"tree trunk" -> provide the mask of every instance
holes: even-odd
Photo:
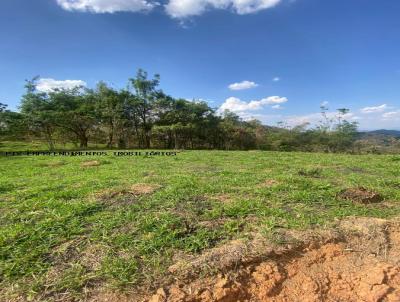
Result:
[[[120,138],[118,141],[118,148],[121,149],[126,149],[126,142],[124,138]]]
[[[48,137],[46,138],[49,149],[49,150],[53,151],[55,148],[54,142],[53,142],[52,138]]]
[[[80,148],[85,148],[85,150],[88,146],[88,138],[85,136],[80,136],[79,138],[80,144]]]
[[[54,150],[55,148],[54,142],[52,137],[52,133],[50,129],[48,128],[46,128],[45,135],[48,145],[50,150]]]
[[[112,148],[113,146],[113,132],[110,132],[109,135],[107,146],[108,148]]]
[[[150,135],[147,131],[144,136],[145,136],[145,145],[146,149],[150,149],[151,144]]]
[[[113,147],[114,131],[114,125],[112,121],[110,123],[110,128],[108,141],[107,146],[108,148],[112,148]]]

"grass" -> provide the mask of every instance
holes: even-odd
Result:
[[[174,255],[196,254],[232,239],[249,236],[251,232],[259,232],[267,236],[280,228],[302,229],[329,225],[333,220],[351,215],[380,217],[385,218],[400,214],[400,162],[398,156],[374,155],[357,156],[324,154],[260,152],[186,151],[175,157],[91,157],[0,157],[0,301],[17,299],[51,301],[62,296],[67,300],[81,299],[88,290],[101,287],[121,291],[131,291],[144,284],[156,285],[167,273],[167,269],[174,261]],[[366,206],[338,199],[337,194],[344,188],[362,186],[383,194],[386,203]],[[134,184],[153,186],[155,191],[140,194],[128,193]],[[82,168],[82,162],[96,159],[101,164]],[[112,191],[119,194],[104,194]]]
[[[35,140],[30,142],[24,141],[0,141],[0,152],[9,151],[27,151],[25,150],[34,151],[41,151],[49,149],[49,145],[44,141],[39,141]],[[78,146],[71,143],[67,143],[63,144],[59,143],[55,143],[54,148],[57,150],[73,150],[78,149]],[[99,149],[105,148],[105,144],[96,144],[90,143],[88,148]]]

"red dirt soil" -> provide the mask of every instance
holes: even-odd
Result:
[[[306,232],[282,231],[281,236],[286,243],[275,244],[255,234],[252,240],[236,240],[210,250],[196,257],[181,257],[179,261],[169,268],[170,281],[160,280],[162,287],[150,294],[148,290],[132,295],[123,295],[99,290],[89,301],[125,302],[129,301],[164,302],[233,302],[237,301],[300,302],[400,302],[400,218],[388,220],[369,218],[350,218],[337,222],[332,229]]]
[[[278,252],[268,253],[263,261],[252,261],[213,277],[202,278],[189,282],[180,279],[173,284],[160,289],[146,301],[155,302],[175,302],[180,301],[195,302],[202,301],[209,302],[213,301],[228,302],[238,301],[309,302],[325,301],[339,302],[366,301],[364,302],[400,301],[400,232],[399,223],[376,219],[363,218],[344,221],[340,226],[340,234],[329,235],[319,243],[308,240],[304,247],[295,247],[291,246]],[[195,260],[190,264],[195,267],[199,260]],[[233,250],[237,252],[237,245]],[[228,250],[224,249],[225,256]],[[207,256],[201,260],[207,260]]]

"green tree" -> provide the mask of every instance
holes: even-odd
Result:
[[[154,106],[156,114],[156,126],[163,126],[158,128],[158,134],[162,136],[169,141],[165,144],[177,148],[193,148],[204,145],[204,140],[206,140],[207,132],[207,121],[210,116],[214,114],[213,110],[208,105],[206,102],[193,100],[192,102],[184,99],[173,99],[171,96],[160,96]]]
[[[124,140],[121,136],[123,132],[123,128],[125,125],[124,110],[125,102],[127,98],[126,94],[122,90],[122,92],[117,91],[107,86],[107,84],[101,81],[97,86],[96,91],[94,92],[96,99],[95,104],[96,110],[96,114],[100,124],[105,128],[108,136],[107,141],[107,147],[112,148],[117,140],[119,146],[124,145],[123,143],[121,144]]]
[[[49,93],[50,104],[52,105],[52,115],[56,126],[61,128],[74,134],[79,141],[81,148],[87,148],[89,139],[90,131],[93,130],[98,123],[96,116],[95,106],[96,102],[96,97],[94,92],[90,90],[85,90],[81,87],[77,87],[72,89],[63,89],[55,91]]]
[[[0,113],[1,113],[5,112],[7,107],[9,106],[0,102]]]
[[[251,124],[243,121],[241,119],[238,115],[234,113],[229,111],[224,111],[223,116],[220,126],[224,139],[224,148],[228,150],[233,150],[237,149],[244,150],[252,149],[256,148],[256,135],[254,129]]]
[[[50,149],[53,150],[55,145],[54,140],[54,134],[56,130],[56,127],[54,115],[54,107],[46,93],[37,91],[36,84],[39,77],[36,77],[31,80],[27,80],[25,86],[26,92],[22,97],[20,109],[22,114],[23,114],[29,131],[35,135],[40,137],[44,137]]]
[[[26,126],[25,121],[23,115],[17,112],[7,110],[0,113],[0,136],[5,137],[9,139],[15,140],[22,139],[26,133]]]
[[[155,102],[159,93],[158,87],[160,82],[160,77],[157,73],[153,79],[148,79],[148,74],[143,69],[139,69],[137,73],[135,78],[129,79],[135,91],[135,98],[134,100],[136,107],[137,112],[140,119],[141,134],[143,139],[144,147],[149,149],[151,145],[151,131],[153,123],[152,109]]]

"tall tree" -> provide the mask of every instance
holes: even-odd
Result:
[[[135,77],[129,80],[129,85],[124,89],[114,89],[101,81],[94,90],[77,87],[73,89],[60,89],[45,93],[36,90],[37,77],[25,84],[26,92],[21,101],[21,115],[7,112],[5,104],[0,104],[0,125],[3,133],[12,129],[18,130],[14,126],[27,124],[29,131],[39,138],[46,138],[50,148],[54,148],[54,141],[64,144],[68,142],[79,143],[82,148],[86,148],[90,137],[93,142],[119,148],[134,147],[148,148],[152,147],[175,148],[213,148],[233,150],[259,149],[339,152],[352,150],[357,132],[357,123],[347,121],[349,110],[345,108],[339,109],[336,115],[328,111],[327,107],[321,106],[322,119],[319,125],[313,128],[306,124],[295,127],[282,123],[275,127],[264,126],[258,120],[248,121],[243,120],[233,112],[218,113],[204,102],[195,100],[177,99],[165,94],[158,88],[161,78],[157,75],[150,79],[145,71],[139,69]]]
[[[77,87],[72,89],[64,89],[51,92],[49,96],[53,110],[54,121],[57,126],[73,133],[79,141],[81,148],[87,148],[89,139],[90,132],[97,125],[97,121],[95,113],[95,107],[96,97],[92,90],[85,90],[81,87]]]
[[[116,139],[118,142],[120,146],[123,139],[117,134],[121,134],[121,129],[124,125],[125,122],[124,117],[124,103],[126,99],[126,95],[122,92],[117,91],[107,86],[106,82],[100,82],[97,86],[95,93],[96,100],[95,104],[97,117],[100,123],[105,126],[108,135],[107,146],[110,148],[114,146]]]
[[[0,113],[5,112],[7,107],[9,106],[0,102]]]
[[[151,113],[153,108],[154,103],[160,91],[156,89],[158,88],[160,81],[160,76],[156,74],[153,79],[148,79],[148,74],[143,69],[139,69],[137,73],[135,78],[129,80],[133,86],[135,90],[136,96],[137,109],[141,120],[141,125],[143,140],[145,148],[150,148],[151,144],[150,137],[151,139],[151,134],[152,122],[153,122]]]
[[[350,111],[350,109],[344,108],[339,108],[341,109],[337,109],[338,115],[337,113],[338,125],[341,126],[343,119],[344,121],[346,116]]]
[[[39,91],[36,88],[37,81],[39,77],[36,77],[31,80],[26,80],[25,87],[26,91],[21,100],[21,113],[24,115],[29,131],[36,135],[44,137],[50,149],[54,149],[54,134],[56,130],[54,115],[54,108],[47,94]]]
[[[15,112],[8,110],[4,110],[6,111],[0,112],[0,136],[5,137],[9,139],[17,140],[23,138],[26,133],[26,126],[24,122],[24,117],[21,113]]]

